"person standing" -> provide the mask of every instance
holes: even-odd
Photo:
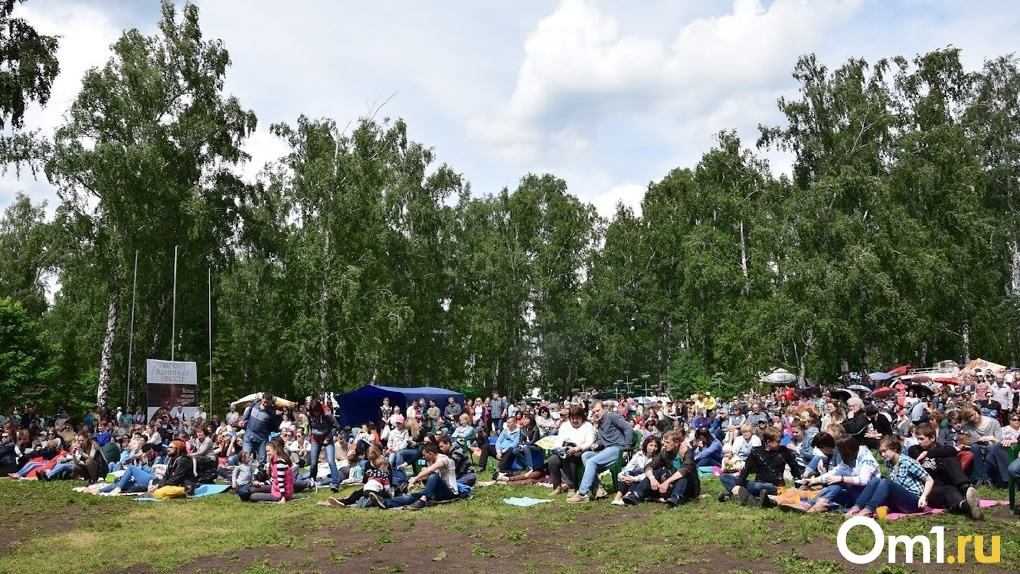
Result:
[[[242,448],[244,452],[257,453],[258,464],[264,466],[266,462],[266,443],[268,442],[270,433],[278,428],[281,420],[275,404],[275,397],[269,392],[265,392],[259,400],[247,407],[239,422],[240,426],[245,429]]]
[[[330,491],[339,492],[339,474],[335,458],[336,454],[335,441],[338,430],[337,422],[334,416],[326,412],[320,399],[315,397],[311,402],[308,417],[311,443],[309,461],[311,482],[315,484],[320,452],[324,450],[330,473]]]
[[[491,428],[492,432],[497,433],[501,431],[503,426],[503,419],[508,405],[506,401],[500,397],[498,391],[493,391],[492,395],[492,399],[490,403],[490,412]]]

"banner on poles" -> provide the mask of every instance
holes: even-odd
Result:
[[[195,362],[168,361],[150,359],[146,361],[147,373],[147,413],[149,421],[161,409],[166,409],[173,416],[183,416],[185,420],[191,420],[197,410],[197,393],[198,387],[197,366]]]

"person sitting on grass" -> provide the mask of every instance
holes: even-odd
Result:
[[[918,444],[908,448],[907,455],[918,461],[934,480],[935,484],[928,498],[929,507],[946,509],[949,513],[965,514],[976,520],[980,520],[983,516],[979,495],[976,489],[972,487],[969,477],[964,473],[954,448],[936,443],[936,432],[934,427],[926,422],[915,426],[914,434]]]
[[[434,443],[429,443],[422,448],[422,456],[429,465],[407,481],[409,490],[419,483],[424,483],[424,488],[407,495],[386,499],[374,492],[367,493],[377,507],[384,509],[406,507],[410,510],[419,510],[426,507],[429,501],[439,502],[452,500],[456,498],[459,492],[456,477],[456,473],[452,460],[447,456],[439,452],[438,446]],[[512,416],[508,421],[514,420]]]
[[[974,456],[967,444],[971,438],[962,432],[963,422],[963,416],[961,411],[957,409],[953,409],[945,412],[945,418],[947,426],[938,430],[937,444],[947,446],[954,449],[964,471],[967,472],[973,462]]]
[[[865,446],[861,446],[855,438],[844,435],[836,441],[836,452],[840,455],[841,461],[835,469],[810,480],[807,484],[824,486],[814,500],[814,504],[809,508],[798,506],[809,513],[826,512],[831,501],[843,505],[849,505],[856,501],[867,484],[881,475],[880,469],[870,450]]]
[[[449,457],[453,462],[455,470],[457,481],[462,484],[473,487],[477,480],[476,476],[472,469],[471,460],[464,451],[462,446],[454,441],[454,439],[448,435],[441,435],[437,440],[439,451]],[[461,414],[462,417],[467,415]],[[525,475],[529,473],[521,473]]]
[[[781,448],[782,432],[773,427],[763,430],[762,437],[764,445],[753,449],[738,476],[726,474],[719,477],[724,489],[745,505],[773,507],[777,504],[768,495],[778,495],[778,486],[785,486],[784,471],[788,466],[793,477],[799,477],[803,471],[790,449]],[[748,481],[748,476],[755,472],[755,481]]]
[[[635,505],[651,497],[666,498],[666,502],[672,509],[684,501],[693,499],[700,496],[700,481],[692,449],[683,443],[682,436],[678,431],[668,431],[663,436],[662,448],[645,467],[645,477],[639,482],[631,487],[628,493],[623,496],[623,503],[630,505]]]
[[[721,467],[722,459],[722,442],[711,435],[707,429],[699,429],[695,431],[694,440],[697,446],[695,449],[695,460],[698,467],[704,467],[709,468],[718,466]]]
[[[231,478],[231,488],[242,500],[247,501],[251,493],[251,486],[254,480],[254,468],[252,462],[252,453],[243,452],[238,455],[238,464],[232,469]]]
[[[96,440],[83,431],[78,435],[76,448],[72,454],[72,479],[85,478],[89,485],[96,483],[100,476],[105,476],[109,471],[109,467],[104,457],[100,446]]]
[[[624,505],[623,498],[630,488],[642,480],[645,476],[645,467],[661,449],[663,440],[653,434],[643,440],[641,451],[633,454],[627,464],[619,474],[617,492],[611,504],[616,505]]]
[[[867,484],[855,503],[848,511],[848,515],[874,517],[878,506],[887,506],[891,512],[910,513],[927,508],[928,504],[927,500],[934,486],[934,480],[917,461],[907,456],[901,456],[902,442],[899,438],[891,435],[884,435],[879,444],[879,451],[889,472],[887,478],[876,478]]]
[[[160,456],[160,451],[156,450],[151,444],[146,443],[141,446],[140,456],[124,467],[122,476],[114,483],[103,486],[94,485],[84,490],[85,493],[113,496],[123,493],[136,493],[145,492],[148,486],[159,477],[155,469],[156,464]]]
[[[336,508],[343,508],[352,506],[365,507],[373,503],[368,497],[364,486],[373,470],[386,468],[389,473],[387,480],[392,483],[394,469],[388,465],[388,461],[379,449],[371,446],[366,453],[364,461],[360,462],[354,461],[351,476],[348,480],[348,484],[359,484],[363,485],[345,498],[329,497],[326,503]],[[388,496],[389,492],[383,492],[382,496]],[[357,456],[356,451],[351,451]]]
[[[280,504],[284,504],[293,498],[294,488],[294,475],[281,438],[276,437],[266,443],[266,453],[269,463],[267,470],[269,474],[268,484],[255,481],[252,484],[249,500],[255,502],[274,502]]]
[[[762,445],[760,437],[754,434],[754,430],[751,425],[745,423],[739,428],[740,432],[735,439],[732,445],[733,450],[737,458],[742,461],[746,461],[753,449]]]
[[[41,448],[33,451],[25,456],[30,457],[21,468],[15,472],[8,474],[9,478],[17,480],[35,480],[40,477],[45,481],[45,474],[48,472],[65,457],[68,453],[61,449],[59,439],[53,439],[43,444]]]
[[[188,487],[193,484],[194,477],[191,460],[187,457],[185,444],[179,440],[174,440],[165,448],[169,459],[167,471],[163,479],[157,483],[153,482],[148,488],[148,492],[155,498],[182,498],[187,496]]]

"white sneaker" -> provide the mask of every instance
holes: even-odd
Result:
[[[624,506],[625,504],[623,500],[621,499],[613,499],[615,500],[611,501],[611,505],[613,505]]]

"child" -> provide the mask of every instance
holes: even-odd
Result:
[[[231,487],[239,496],[242,500],[246,501],[250,498],[251,492],[251,486],[254,475],[254,471],[252,465],[252,458],[251,453],[245,452],[241,452],[238,456],[238,464],[234,467],[231,477]]]
[[[363,489],[366,493],[373,492],[384,497],[390,497],[392,493],[390,488],[391,484],[390,482],[389,463],[385,457],[379,457],[375,462],[374,467],[369,467],[365,472],[365,483]]]
[[[735,473],[740,471],[744,465],[744,461],[737,457],[732,446],[728,444],[723,446],[723,458],[721,467],[722,473]]]
[[[294,487],[294,475],[281,438],[277,436],[267,443],[266,452],[269,463],[267,470],[269,473],[268,484],[260,484],[254,481],[250,500],[258,502],[275,502],[282,505],[293,497]]]

